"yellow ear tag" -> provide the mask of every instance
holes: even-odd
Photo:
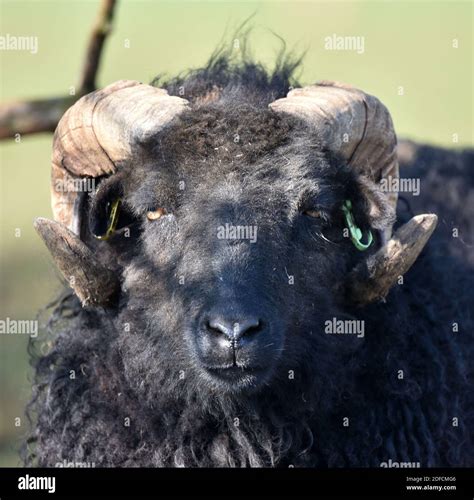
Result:
[[[119,211],[121,200],[122,199],[118,198],[112,202],[111,211],[110,213],[108,226],[105,234],[101,236],[94,236],[100,240],[108,240],[109,238],[114,232],[116,228],[118,220]]]

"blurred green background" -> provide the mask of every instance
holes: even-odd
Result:
[[[253,13],[251,47],[256,59],[271,67],[280,43],[273,33],[282,37],[290,48],[307,52],[300,78],[302,84],[329,78],[347,82],[378,96],[390,109],[399,136],[448,147],[473,145],[472,44],[473,2],[393,1],[311,2],[251,1],[229,2],[139,1],[127,0],[118,2],[113,33],[106,42],[98,83],[103,86],[118,79],[133,79],[148,82],[158,73],[172,74],[203,64],[226,32],[231,43],[233,30]],[[49,189],[51,134],[22,137],[20,143],[10,140],[0,143],[0,319],[34,319],[37,311],[49,301],[59,289],[57,275],[44,248],[31,227],[34,216],[50,216]],[[77,83],[88,35],[97,13],[99,1],[0,1],[0,35],[38,36],[38,53],[0,50],[0,101],[67,94]],[[29,372],[26,351],[27,337],[19,335],[0,335],[0,466],[17,466],[19,438],[27,429],[23,409],[29,395]],[[364,36],[364,52],[325,50],[325,36]],[[20,426],[15,426],[16,417],[21,417]]]

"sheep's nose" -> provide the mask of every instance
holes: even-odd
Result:
[[[274,354],[275,347],[277,343],[273,336],[273,331],[270,321],[252,311],[249,307],[236,307],[232,305],[227,304],[208,310],[200,317],[193,340],[195,351],[203,367],[214,374],[229,370],[238,369],[237,376],[242,376],[250,370],[258,370],[267,365]]]
[[[262,328],[262,324],[261,320],[253,316],[248,316],[236,318],[227,318],[220,316],[216,316],[208,319],[206,326],[209,333],[224,336],[231,340],[238,340],[245,336],[258,333]]]
[[[265,346],[269,344],[269,337],[271,330],[268,322],[261,319],[258,315],[246,310],[227,307],[219,307],[207,311],[200,319],[197,334],[194,339],[198,351],[198,355],[206,366],[232,366],[241,362],[246,365],[252,360],[265,356]],[[259,364],[263,362],[260,359]]]

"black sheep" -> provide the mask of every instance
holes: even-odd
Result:
[[[421,250],[437,220],[429,215],[397,236],[416,252],[397,263],[401,271],[380,270],[381,252],[388,246],[394,219],[394,196],[380,189],[380,175],[330,146],[326,132],[304,117],[267,107],[288,92],[295,63],[281,59],[272,75],[250,61],[235,65],[226,54],[217,54],[206,67],[160,86],[190,102],[184,110],[182,100],[169,101],[174,113],[159,130],[143,127],[126,132],[122,114],[112,134],[137,147],[99,157],[87,156],[94,146],[81,139],[74,145],[82,154],[67,156],[65,138],[74,143],[70,130],[58,129],[53,164],[54,182],[80,179],[77,164],[90,162],[82,174],[97,181],[98,190],[79,195],[52,185],[56,216],[72,230],[41,219],[36,225],[76,294],[65,293],[54,309],[43,338],[52,340],[50,352],[35,355],[36,380],[29,410],[36,423],[24,450],[25,463],[53,466],[64,461],[109,466],[305,466],[314,467],[385,466],[394,462],[424,467],[473,465],[472,382],[468,381],[472,325],[472,248],[466,244],[472,231],[473,152],[458,154],[403,143],[402,176],[421,178],[420,196],[399,199],[395,231],[413,215],[410,210],[435,212],[442,222],[409,272],[402,276]],[[387,158],[376,149],[370,153],[394,171],[393,136],[388,124],[380,139],[388,149]],[[149,114],[146,100],[151,87],[124,82],[115,85],[126,93],[141,89],[134,102]],[[348,228],[351,215],[362,234],[350,236]],[[449,200],[443,199],[443,185],[450,189]],[[325,83],[331,93],[342,89]],[[464,199],[456,187],[463,181]]]

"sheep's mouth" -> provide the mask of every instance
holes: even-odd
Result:
[[[268,369],[260,366],[255,366],[251,367],[242,365],[232,364],[234,365],[214,366],[204,366],[204,369],[208,377],[209,377],[215,382],[229,390],[254,389],[258,387],[267,379],[269,371]]]

